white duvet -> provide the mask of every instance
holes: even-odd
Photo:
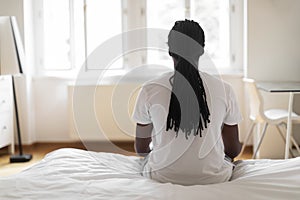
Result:
[[[117,154],[92,152],[75,149],[61,149],[48,154],[42,161],[18,174],[0,179],[0,200],[21,199],[35,200],[46,199],[60,199],[67,200],[84,199],[88,200],[101,199],[109,200],[112,199],[173,199],[187,200],[192,199],[203,199],[207,200],[212,199],[221,200],[225,199],[236,200],[245,200],[250,199],[257,200],[296,199],[300,200],[300,158],[296,158],[287,160],[253,160],[243,161],[237,164],[233,174],[232,181],[220,184],[188,186],[175,185],[170,183],[164,184],[153,181],[143,177],[139,174],[140,164],[140,159],[137,157],[130,157]]]

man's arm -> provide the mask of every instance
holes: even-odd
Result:
[[[228,156],[233,159],[240,153],[242,146],[242,145],[239,140],[239,138],[238,125],[228,125],[224,124],[222,131],[222,137],[225,149],[225,154]]]
[[[150,150],[149,144],[152,142],[151,135],[153,127],[152,123],[150,124],[137,124],[136,127],[135,147],[135,150],[138,155],[142,156],[146,156],[150,153],[151,149]]]

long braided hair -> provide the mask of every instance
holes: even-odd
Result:
[[[205,39],[204,32],[198,23],[191,20],[186,20],[182,21],[176,21],[168,36],[169,55],[173,58],[175,67],[174,75],[171,77],[170,82],[172,86],[172,90],[169,107],[169,111],[167,119],[166,131],[174,129],[177,138],[180,129],[184,132],[187,139],[192,132],[195,136],[199,134],[202,138],[202,132],[210,122],[209,118],[210,114],[207,103],[205,90],[198,69],[198,59],[204,53]]]

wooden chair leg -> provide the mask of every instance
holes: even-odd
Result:
[[[268,124],[269,123],[265,123],[264,127],[263,128],[262,135],[260,139],[257,147],[256,150],[255,150],[252,158],[255,159],[258,151],[260,147],[262,142],[265,135]]]

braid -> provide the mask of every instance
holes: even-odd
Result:
[[[176,133],[176,137],[180,128],[185,134],[186,139],[193,131],[193,134],[202,137],[202,130],[204,130],[210,122],[209,118],[210,114],[207,102],[204,86],[198,70],[198,66],[192,64],[186,59],[171,51],[172,46],[176,43],[175,38],[170,31],[168,43],[170,48],[169,54],[176,60],[175,71],[174,75],[170,81],[172,85],[172,90],[169,107],[169,111],[167,119],[166,130],[173,129]],[[176,22],[172,30],[175,30],[188,36],[195,40],[204,48],[204,33],[199,24],[193,21],[186,20],[182,21]],[[198,49],[199,52],[196,57],[203,54],[203,49]],[[185,51],[185,56],[188,56]]]

